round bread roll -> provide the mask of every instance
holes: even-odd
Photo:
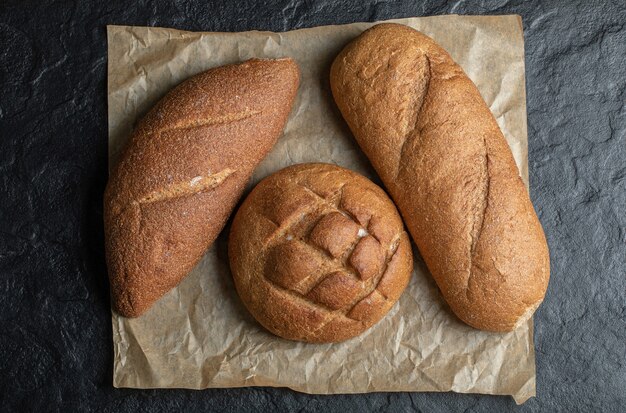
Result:
[[[395,206],[383,190],[368,179],[356,173],[334,165],[314,163],[296,165],[283,169],[261,181],[246,199],[235,216],[229,239],[229,260],[237,290],[248,311],[269,331],[284,338],[309,342],[338,342],[357,336],[378,322],[392,307],[406,287],[412,273],[413,261],[410,241]]]

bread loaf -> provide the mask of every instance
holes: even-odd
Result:
[[[356,336],[378,322],[396,302],[407,285],[412,271],[412,253],[409,239],[396,208],[382,189],[357,173],[330,164],[300,164],[283,169],[260,182],[245,200],[234,219],[229,240],[229,259],[236,287],[241,299],[255,318],[270,331],[284,338],[312,342],[337,342]]]
[[[123,316],[134,317],[141,315],[157,300],[180,282],[198,261],[222,229],[256,166],[272,148],[285,125],[299,82],[299,69],[292,59],[268,60],[253,59],[240,64],[215,68],[191,77],[167,94],[138,124],[116,167],[112,171],[104,196],[104,211],[106,254],[114,308]]]
[[[430,38],[408,27],[395,24],[380,24],[364,32],[338,55],[331,68],[331,86],[335,101],[361,147],[375,168],[398,207],[417,246],[448,304],[457,316],[471,326],[491,331],[509,331],[528,319],[543,299],[549,279],[549,255],[545,237],[504,136],[476,87],[449,55]]]

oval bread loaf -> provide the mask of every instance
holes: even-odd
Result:
[[[253,316],[270,331],[284,338],[312,342],[337,342],[359,335],[379,321],[392,307],[407,286],[412,272],[412,254],[410,240],[395,206],[383,190],[365,177],[338,166],[326,164],[299,164],[281,170],[261,181],[246,199],[235,216],[229,239],[229,258],[235,284],[240,297]]]
[[[191,77],[167,94],[138,124],[118,164],[111,173],[104,197],[104,210],[106,254],[114,308],[123,316],[135,317],[140,315],[169,290],[177,285],[199,260],[221,231],[255,168],[275,144],[287,120],[299,83],[299,69],[292,59],[266,60],[253,59],[240,64],[215,68]]]
[[[331,88],[336,102],[359,144],[370,160],[396,203],[419,250],[446,300],[456,315],[472,327],[493,331],[510,331],[530,317],[543,299],[549,279],[549,255],[545,237],[506,141],[494,118],[474,84],[444,50],[430,38],[406,26],[394,24],[380,24],[364,32],[338,55],[331,68]]]

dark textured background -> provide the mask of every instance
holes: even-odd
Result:
[[[0,4],[0,411],[212,411],[368,411],[372,410],[471,411],[502,411],[516,408],[510,397],[451,394],[393,393],[339,396],[311,396],[284,389],[255,388],[201,391],[113,389],[112,384],[112,345],[107,278],[103,254],[102,193],[107,177],[106,63],[105,24],[165,26],[191,30],[234,31],[257,29],[280,31],[311,26],[451,13],[468,14],[522,14],[525,31],[531,194],[551,247],[552,276],[546,300],[536,314],[536,335],[538,396],[517,409],[525,411],[626,411],[626,4],[622,1],[489,1],[422,4],[418,1],[265,1],[123,1],[101,2],[3,0]]]

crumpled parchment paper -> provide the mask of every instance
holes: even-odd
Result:
[[[449,310],[416,250],[415,271],[409,286],[387,317],[363,335],[339,344],[314,345],[288,341],[271,335],[256,323],[241,303],[233,285],[226,254],[227,228],[193,271],[139,319],[127,319],[112,313],[114,349],[114,386],[140,388],[207,388],[257,386],[281,386],[304,392],[324,394],[387,391],[447,391],[512,395],[518,404],[535,395],[535,361],[531,320],[512,333],[498,334],[475,330],[459,321]],[[297,98],[282,137],[267,158],[259,165],[248,188],[272,172],[294,163],[323,161],[353,169],[380,183],[335,107],[329,87],[329,68],[336,54],[351,40],[374,23],[319,27],[288,32],[196,33],[161,28],[108,26],[108,84],[110,165],[115,162],[136,121],[171,88],[192,75],[212,67],[239,62],[254,57],[295,57],[303,75]],[[510,145],[524,181],[528,183],[523,33],[519,16],[448,16],[393,20],[415,28],[432,37],[452,55],[478,87],[498,121]]]

